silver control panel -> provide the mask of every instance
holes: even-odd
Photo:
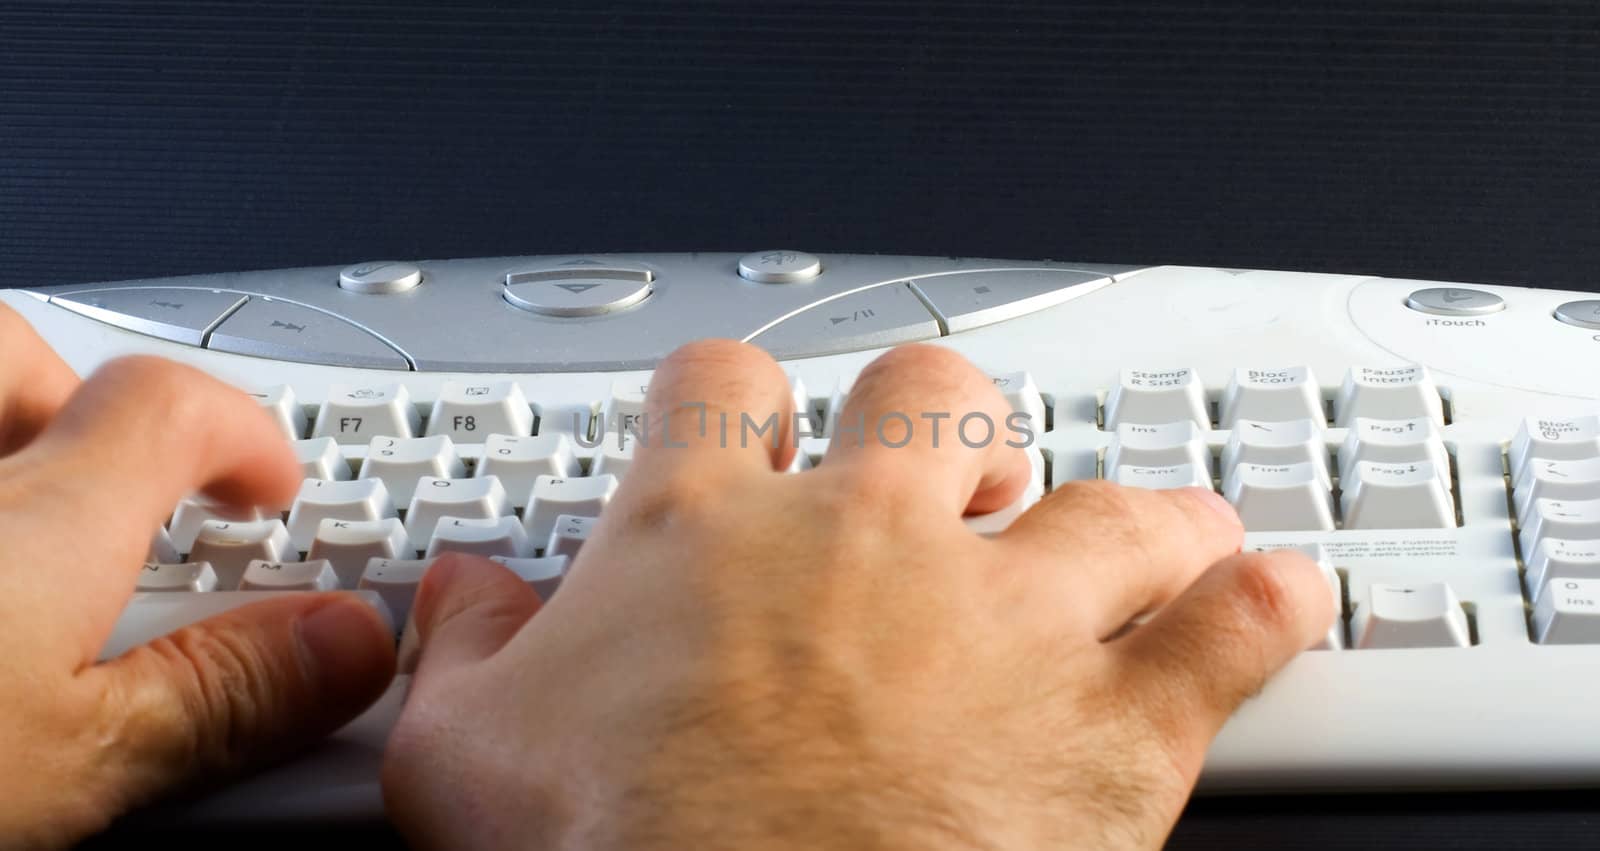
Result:
[[[750,341],[780,358],[811,357],[936,338],[1024,315],[1094,291],[1141,266],[870,255],[816,255],[788,249],[735,254],[705,253],[500,258],[410,262],[378,261],[345,266],[237,273],[36,289],[56,306],[133,331],[204,348],[289,361],[398,370],[500,372],[556,372],[648,368],[678,346],[695,338],[724,337]]]

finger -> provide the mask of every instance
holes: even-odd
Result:
[[[646,471],[639,479],[666,484],[677,478],[702,476],[711,471],[766,473],[786,467],[794,452],[793,404],[786,374],[769,355],[757,347],[731,340],[708,339],[682,346],[660,363],[652,376],[646,400],[646,436],[637,448],[633,467]]]
[[[35,331],[29,323],[7,306],[0,304],[0,457],[10,453],[29,443],[63,405],[80,381],[75,373]]]
[[[1158,728],[1171,732],[1196,771],[1210,740],[1239,705],[1262,688],[1268,678],[1327,632],[1339,607],[1317,565],[1301,553],[1286,550],[1269,553],[1243,553],[1224,560],[1205,573],[1194,585],[1152,620],[1109,645],[1122,682],[1135,692],[1138,705],[1155,714]]]
[[[452,553],[439,557],[427,570],[419,587],[412,614],[417,640],[416,682],[422,684],[443,672],[489,658],[507,643],[541,607],[540,598],[531,586],[503,566],[480,556]]]
[[[108,755],[101,763],[105,785],[100,797],[135,805],[202,778],[219,778],[283,758],[346,724],[380,696],[393,677],[394,654],[392,628],[369,604],[346,594],[307,594],[279,597],[236,609],[153,641],[108,662],[84,670],[79,682],[100,698],[99,743]]]
[[[1026,454],[1016,445],[1023,437],[1007,425],[1013,411],[991,381],[955,351],[936,346],[912,345],[893,349],[869,365],[856,380],[833,428],[823,468],[852,470],[856,474],[899,483],[910,492],[945,503],[953,514],[984,513],[1005,507],[1019,498],[1032,473]]]
[[[199,489],[229,504],[287,505],[299,485],[300,472],[290,447],[268,415],[243,393],[189,367],[156,358],[136,357],[111,361],[85,380],[35,441],[6,460],[8,479],[0,489],[0,518],[30,530],[24,548],[43,543],[32,552],[13,551],[14,559],[60,568],[36,571],[26,587],[12,590],[36,603],[71,612],[88,626],[73,634],[83,641],[79,651],[83,663],[93,659],[132,588],[152,535],[180,499]]]
[[[1040,596],[1053,611],[1060,611],[1063,599],[1098,639],[1111,635],[1138,615],[1166,604],[1191,584],[1208,566],[1239,550],[1245,533],[1234,509],[1210,489],[1153,490],[1125,487],[1102,481],[1076,481],[1063,484],[1025,512],[995,540],[1016,554],[1010,561],[1036,574],[1032,579],[1059,592]]]

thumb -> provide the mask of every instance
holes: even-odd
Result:
[[[352,595],[328,593],[285,596],[244,606],[165,635],[81,674],[84,685],[98,694],[103,716],[96,731],[112,794],[131,807],[198,780],[226,776],[286,757],[349,722],[382,694],[394,676],[394,634],[378,611]]]
[[[1210,741],[1240,704],[1261,690],[1271,676],[1327,632],[1342,604],[1317,564],[1301,552],[1284,551],[1239,553],[1212,566],[1186,591],[1148,622],[1109,645],[1118,664],[1120,681],[1129,684],[1135,704],[1156,716],[1157,729],[1171,732],[1179,741],[1169,743],[1197,772]]]
[[[414,666],[419,683],[442,672],[488,658],[503,647],[541,607],[541,600],[534,588],[506,567],[484,557],[458,553],[448,553],[437,558],[423,575],[401,649],[404,671]]]

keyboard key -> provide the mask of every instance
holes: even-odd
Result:
[[[245,522],[210,520],[202,524],[189,557],[190,562],[209,562],[216,574],[218,587],[228,590],[237,588],[243,573],[250,562],[255,560],[278,561],[294,560],[299,556],[282,521],[271,519]]]
[[[433,535],[435,527],[441,517],[474,518],[489,519],[512,514],[512,510],[502,485],[496,477],[489,476],[478,478],[446,478],[429,476],[419,480],[405,519],[406,529],[413,542],[428,541]]]
[[[468,382],[446,381],[429,415],[427,434],[445,436],[461,443],[483,443],[487,435],[530,436],[533,432],[535,416],[518,383],[508,381],[488,382]]]
[[[418,586],[426,570],[432,564],[432,559],[371,559],[366,566],[358,583],[358,589],[376,592],[383,600],[392,614],[397,634],[404,628],[409,618]]]
[[[965,517],[964,521],[969,529],[984,535],[997,534],[1010,526],[1013,521],[1042,498],[1045,492],[1046,471],[1043,455],[1037,447],[1030,447],[1026,450],[1032,470],[1029,482],[1019,497],[1006,507],[984,514]]]
[[[539,558],[512,558],[501,556],[491,556],[492,560],[504,565],[524,581],[531,585],[543,601],[548,602],[558,589],[570,561],[565,555]]]
[[[420,426],[420,416],[411,401],[408,390],[401,383],[372,386],[334,385],[318,413],[312,432],[313,437],[332,437],[342,444],[367,444],[372,438],[381,436],[408,438],[415,436]]]
[[[179,553],[169,532],[164,528],[159,528],[153,538],[147,551],[146,561],[154,563],[179,563]]]
[[[564,515],[597,517],[615,492],[618,483],[615,476],[603,476],[572,478],[541,476],[535,482],[528,507],[524,513],[526,531],[530,540],[541,546],[549,540],[558,517]]]
[[[1430,419],[1384,420],[1355,417],[1338,454],[1340,477],[1347,480],[1353,478],[1356,464],[1365,461],[1394,465],[1428,463],[1439,475],[1447,493],[1451,487],[1449,457],[1440,432]]]
[[[198,496],[179,501],[169,522],[168,530],[172,545],[179,553],[188,553],[192,548],[195,537],[202,525],[209,520],[246,521],[260,520],[265,516],[262,510],[255,508],[240,508],[218,505]]]
[[[1271,465],[1241,463],[1225,472],[1223,495],[1235,507],[1245,528],[1250,531],[1331,530],[1335,528],[1332,493],[1319,468],[1310,463]]]
[[[1589,541],[1600,540],[1600,500],[1555,500],[1535,499],[1520,532],[1520,543],[1523,554],[1535,552],[1539,541],[1548,538]]]
[[[133,597],[113,628],[97,657],[102,660],[112,659],[139,645],[178,629],[245,605],[255,604],[274,596],[298,592],[278,592],[219,590],[206,593],[141,594]],[[382,598],[372,592],[353,592],[360,601],[369,605],[387,622],[392,623],[391,615]]]
[[[1002,393],[1014,412],[1026,415],[1032,432],[1036,435],[1045,433],[1047,424],[1046,415],[1046,407],[1042,396],[1031,374],[1025,371],[1001,373],[991,373],[989,377],[994,384]]]
[[[1550,581],[1557,579],[1600,579],[1600,540],[1578,540],[1546,537],[1537,541],[1531,554],[1527,558],[1526,584],[1529,598],[1536,602]]]
[[[1391,464],[1363,461],[1356,463],[1349,477],[1341,480],[1344,529],[1450,528],[1456,525],[1453,499],[1439,471],[1430,463]]]
[[[289,440],[298,440],[306,435],[307,417],[304,410],[297,401],[292,389],[286,385],[279,385],[259,391],[249,393],[272,417]]]
[[[1308,650],[1336,650],[1343,649],[1345,645],[1343,610],[1343,595],[1342,582],[1325,549],[1321,544],[1299,544],[1294,548],[1314,561],[1330,588],[1335,611],[1339,613],[1327,632]]]
[[[550,432],[528,437],[492,434],[485,441],[484,453],[475,470],[475,476],[494,475],[500,479],[515,509],[526,508],[536,477],[543,476],[571,478],[580,475],[580,466],[570,438],[563,432]]]
[[[1578,500],[1600,499],[1600,457],[1567,461],[1531,458],[1524,466],[1513,488],[1514,502],[1518,519],[1522,523],[1534,499]]]
[[[634,457],[637,440],[625,439],[620,447],[614,438],[607,438],[597,450],[592,463],[592,475],[611,475],[621,480],[630,466]]]
[[[1204,387],[1192,369],[1157,371],[1125,369],[1121,373],[1118,385],[1112,389],[1105,403],[1104,426],[1111,431],[1123,423],[1158,424],[1189,420],[1202,428],[1208,428],[1211,422]]]
[[[1111,480],[1121,485],[1157,490],[1190,487],[1200,487],[1212,490],[1213,484],[1212,479],[1208,471],[1190,464],[1181,464],[1161,467],[1147,467],[1124,465],[1115,468]]]
[[[1359,649],[1387,648],[1466,647],[1471,645],[1470,626],[1466,614],[1452,589],[1446,583],[1422,583],[1405,585],[1373,583],[1362,600],[1355,604],[1351,625],[1351,635]]]
[[[359,477],[382,479],[396,505],[409,505],[419,479],[425,476],[444,478],[463,478],[466,474],[464,463],[457,454],[452,439],[444,434],[429,437],[409,438],[377,437],[369,443],[367,455],[361,466]]]
[[[563,556],[574,559],[585,541],[589,538],[598,519],[594,517],[562,515],[557,518],[544,552],[549,556]]]
[[[819,425],[814,419],[810,397],[801,378],[790,376],[791,401],[793,406],[793,413],[797,415],[793,422],[795,433],[798,437],[811,437],[819,430]]]
[[[857,377],[854,373],[838,376],[826,407],[826,424],[823,436],[831,438],[837,434],[838,420],[843,411],[849,394]]]
[[[1207,471],[1208,478],[1212,468],[1212,456],[1204,441],[1204,431],[1192,421],[1186,420],[1163,424],[1145,424],[1123,423],[1116,426],[1114,436],[1106,451],[1104,468],[1113,471],[1120,466],[1161,467],[1186,464]]]
[[[302,470],[302,477],[306,479],[318,479],[342,481],[352,478],[351,469],[341,452],[338,444],[333,438],[324,437],[293,441],[292,445]]]
[[[372,521],[397,516],[397,511],[384,483],[377,479],[358,479],[346,481],[305,480],[289,512],[287,527],[295,547],[300,550],[309,550],[321,523],[326,519],[357,521]]]
[[[643,427],[639,421],[645,410],[645,400],[648,389],[648,378],[620,379],[613,381],[610,395],[602,408],[600,424],[595,431],[596,436],[607,435],[609,441],[614,443],[617,435],[631,436]]]
[[[320,521],[308,549],[307,560],[325,560],[330,562],[343,588],[354,588],[368,562],[373,559],[409,559],[415,555],[416,549],[398,517],[386,517],[381,519],[364,521],[327,518]]]
[[[1536,641],[1541,644],[1589,644],[1600,643],[1600,579],[1557,578],[1551,581],[1545,593],[1540,596],[1534,608],[1533,622]]]
[[[1356,367],[1349,371],[1335,400],[1335,425],[1348,426],[1358,417],[1387,420],[1403,420],[1426,418],[1439,427],[1444,427],[1442,399],[1426,369],[1421,366],[1410,366],[1379,368]]]
[[[1522,422],[1508,452],[1513,481],[1521,478],[1530,459],[1570,461],[1600,458],[1600,417],[1554,418],[1529,417]]]
[[[493,518],[468,518],[444,517],[439,520],[426,550],[426,557],[433,558],[445,552],[460,552],[488,556],[502,556],[518,558],[531,558],[535,551],[520,520],[512,514]]]
[[[239,591],[328,591],[340,589],[340,582],[330,562],[318,559],[301,562],[284,562],[257,560],[249,562],[240,581]]]
[[[1219,407],[1219,423],[1222,428],[1233,428],[1238,420],[1243,419],[1261,422],[1282,422],[1308,420],[1320,423],[1327,421],[1320,389],[1313,372],[1307,366],[1269,369],[1237,368],[1223,393]]]
[[[1324,440],[1324,424],[1315,420],[1299,420],[1272,422],[1239,419],[1234,422],[1222,452],[1221,468],[1224,474],[1241,463],[1276,466],[1310,463],[1321,478],[1331,487],[1332,477],[1329,468],[1329,455]]]
[[[151,562],[144,565],[136,585],[136,592],[210,592],[217,588],[217,577],[211,565],[207,562],[161,563]]]

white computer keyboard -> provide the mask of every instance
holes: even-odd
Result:
[[[501,258],[355,265],[0,292],[81,373],[117,355],[149,352],[197,365],[257,395],[295,442],[307,479],[289,510],[230,517],[199,501],[185,501],[152,544],[150,565],[105,654],[270,591],[359,588],[402,624],[427,557],[452,549],[499,556],[548,596],[629,467],[631,451],[593,438],[639,411],[651,364],[682,342],[712,336],[752,340],[783,360],[800,407],[816,415],[796,469],[822,457],[830,422],[857,371],[891,345],[921,340],[953,347],[990,372],[1016,408],[1046,425],[1032,451],[1037,479],[1019,504],[972,523],[994,530],[1060,483],[1099,476],[1142,487],[1216,486],[1241,512],[1250,548],[1303,546],[1318,557],[1345,608],[1341,623],[1244,706],[1214,743],[1201,791],[1349,789],[1593,784],[1600,780],[1600,738],[1591,734],[1600,681],[1600,302],[1580,293],[1321,274],[767,251],[754,253]],[[385,733],[404,694],[402,677],[378,705],[311,755],[201,799],[185,815],[205,819],[350,817],[380,813],[377,770]]]

